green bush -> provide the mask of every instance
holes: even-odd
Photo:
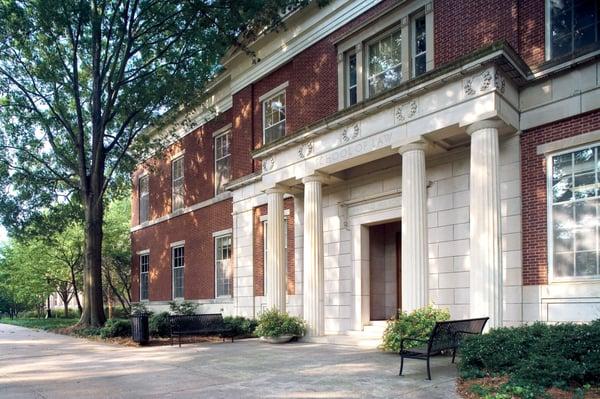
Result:
[[[173,314],[178,315],[193,315],[197,313],[198,304],[193,302],[185,301],[179,302],[175,301],[171,301],[169,304],[170,310]]]
[[[257,326],[258,322],[254,319],[250,319],[243,317],[239,316],[233,317],[229,316],[224,318],[225,324],[232,328],[236,337],[250,337],[254,336],[255,330]]]
[[[431,306],[421,308],[417,309],[410,313],[402,312],[392,319],[388,320],[387,326],[385,330],[380,348],[386,351],[398,352],[400,349],[401,338],[410,337],[421,339],[427,339],[430,335],[437,321],[445,321],[451,319],[448,310],[435,308]],[[405,347],[413,347],[423,345],[418,342],[410,341],[405,341]]]
[[[285,312],[278,311],[277,309],[272,309],[263,312],[259,317],[255,332],[256,336],[263,337],[276,337],[286,335],[299,336],[297,337],[303,336],[306,330],[306,324],[300,317],[291,316]]]
[[[131,321],[124,319],[109,319],[101,330],[100,336],[103,338],[127,337],[131,335]]]
[[[149,331],[151,336],[158,337],[169,337],[170,335],[169,312],[162,312],[157,314],[150,316],[149,321]]]
[[[130,312],[130,316],[142,314],[152,315],[153,313],[154,312],[150,311],[144,303],[138,302],[140,303],[133,303],[131,306]]]
[[[580,325],[570,324],[549,325],[541,323],[521,327],[492,329],[488,334],[466,338],[461,347],[461,358],[459,364],[459,370],[462,378],[472,378],[493,375],[509,375],[511,384],[518,385],[565,388],[573,384],[600,383],[600,320],[592,323]]]

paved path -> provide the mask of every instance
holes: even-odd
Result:
[[[425,381],[425,364],[421,361],[407,361],[405,377],[397,377],[398,356],[375,351],[342,346],[302,343],[271,345],[252,340],[246,340],[233,343],[202,343],[185,345],[181,348],[174,346],[135,348],[99,343],[12,326],[0,324],[0,399],[39,398],[263,398],[389,398],[393,397],[414,398],[454,398],[456,369],[447,358],[436,359],[432,366],[433,382]]]

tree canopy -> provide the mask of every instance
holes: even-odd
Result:
[[[166,126],[173,111],[192,109],[202,102],[207,83],[220,69],[219,60],[232,45],[244,49],[261,32],[281,26],[283,13],[308,4],[306,0],[0,0],[0,193],[0,222],[12,231],[19,231],[54,205],[72,202],[80,204],[83,211],[85,240],[84,307],[80,324],[98,326],[104,323],[102,283],[102,253],[105,195],[111,186],[126,182],[132,165],[152,143],[140,132]]]

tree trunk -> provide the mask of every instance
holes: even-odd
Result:
[[[68,302],[67,301],[63,301],[64,309],[64,317],[66,318],[70,317],[68,316],[69,310]]]
[[[71,272],[71,283],[73,290],[73,294],[75,298],[79,313],[81,316],[83,313],[83,311],[81,303],[79,296],[79,291],[78,291],[76,279],[75,274],[75,265],[71,265],[73,266],[70,266]]]
[[[102,199],[95,195],[88,195],[85,202],[86,231],[85,254],[84,281],[84,309],[79,324],[81,326],[102,327],[106,320],[103,305],[102,278],[102,245],[103,233],[102,229],[103,213],[103,206]],[[92,192],[97,184],[92,182]]]

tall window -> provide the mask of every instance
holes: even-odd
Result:
[[[144,176],[139,179],[138,183],[139,195],[139,222],[143,223],[149,220],[149,176]]]
[[[263,117],[264,135],[263,139],[264,144],[270,143],[284,136],[285,135],[286,103],[285,92],[281,92],[268,99],[263,102]]]
[[[214,138],[215,160],[215,193],[218,194],[224,191],[224,187],[230,180],[230,133],[228,132]]]
[[[551,266],[552,277],[557,279],[572,278],[585,278],[600,277],[599,261],[600,249],[600,215],[599,211],[600,203],[600,147],[590,147],[571,152],[551,156],[549,179],[549,190],[548,194],[551,220],[550,226]]]
[[[149,254],[143,254],[139,256],[140,270],[140,300],[148,300],[149,296],[148,291],[149,293]]]
[[[416,77],[426,72],[426,19],[424,13],[420,13],[413,18],[412,23],[412,42],[413,74]]]
[[[263,223],[263,277],[264,291],[266,294],[267,286],[267,281],[269,277],[267,271],[268,245],[268,237],[267,233],[268,227],[268,221],[264,220]],[[287,267],[288,251],[288,241],[287,216],[284,219],[284,239],[285,255],[286,265]]]
[[[216,297],[229,297],[232,295],[233,277],[233,270],[231,262],[232,244],[232,236],[229,235],[221,236],[215,238],[215,257],[216,279]]]
[[[172,211],[175,211],[184,207],[184,202],[184,159],[182,155],[181,157],[177,158],[172,161]]]
[[[346,78],[347,86],[347,101],[348,105],[353,105],[357,103],[358,96],[357,75],[357,56],[355,51],[347,55],[347,74]]]
[[[373,96],[385,90],[398,85],[402,80],[401,37],[401,31],[398,30],[388,35],[375,41],[368,45],[368,80],[369,96]]]
[[[578,50],[582,50],[588,47],[592,47],[600,41],[600,2],[596,0],[547,0],[547,21],[548,31],[547,35],[549,58],[554,58],[570,54]]]
[[[176,246],[172,248],[172,260],[173,298],[184,298],[184,270],[185,266],[184,251],[184,246]]]

